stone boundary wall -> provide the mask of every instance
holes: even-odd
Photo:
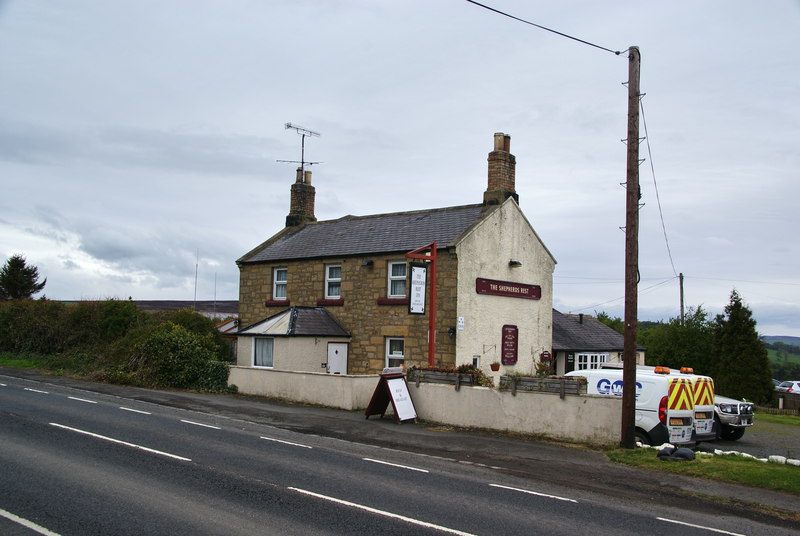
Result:
[[[621,398],[593,395],[568,395],[562,398],[556,393],[527,392],[521,391],[514,396],[511,392],[481,387],[464,386],[456,392],[453,385],[409,382],[409,392],[420,420],[462,427],[469,427],[534,435],[549,439],[603,445],[617,444],[620,438],[621,414]],[[362,410],[366,408],[378,383],[378,375],[335,375],[319,373],[286,371],[230,366],[229,384],[237,386],[240,393],[270,397],[349,410]]]

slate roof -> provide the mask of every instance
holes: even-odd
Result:
[[[364,216],[346,216],[339,219],[306,224],[296,229],[287,229],[240,258],[237,263],[255,263],[294,259],[343,256],[410,251],[434,242],[440,247],[448,246],[482,216],[486,207],[481,204],[427,210]]]
[[[327,312],[324,308],[316,307],[304,307],[294,306],[268,318],[246,327],[239,331],[236,335],[253,336],[261,335],[280,336],[308,336],[331,337],[350,337],[349,333],[336,322]]]
[[[624,336],[590,315],[582,315],[582,323],[580,315],[565,315],[553,309],[553,328],[552,337],[553,351],[575,351],[579,350],[586,351],[592,350],[597,351],[622,351],[624,347]]]

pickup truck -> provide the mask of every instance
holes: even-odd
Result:
[[[743,435],[747,427],[753,426],[754,422],[754,406],[752,403],[741,401],[718,395],[715,395],[715,417],[717,428],[717,438],[733,441],[740,439]]]

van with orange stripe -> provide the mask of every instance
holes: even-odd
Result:
[[[678,446],[694,446],[694,397],[690,379],[678,376],[671,376],[668,369],[664,370],[658,368],[651,370],[636,370],[635,432],[637,441],[649,445],[658,445],[669,443]],[[623,388],[623,371],[619,367],[588,369],[569,372],[567,376],[575,376],[587,378],[587,394],[611,396],[621,396]]]
[[[714,379],[708,376],[695,375],[692,368],[682,367],[679,371],[672,371],[673,376],[676,374],[682,377],[688,378],[692,384],[695,411],[694,420],[694,424],[697,441],[712,441],[716,439],[717,435],[717,431],[715,425],[715,402]]]
[[[688,367],[683,367],[679,370],[663,367],[641,366],[636,369],[653,373],[657,369],[672,376],[686,378],[691,382],[692,395],[694,404],[694,428],[696,441],[712,441],[716,439],[718,431],[715,422],[715,402],[714,379],[708,376],[695,375],[693,369]]]

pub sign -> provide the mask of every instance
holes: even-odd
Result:
[[[516,365],[518,358],[518,327],[515,325],[505,325],[502,327],[501,358],[501,363],[504,365]]]

